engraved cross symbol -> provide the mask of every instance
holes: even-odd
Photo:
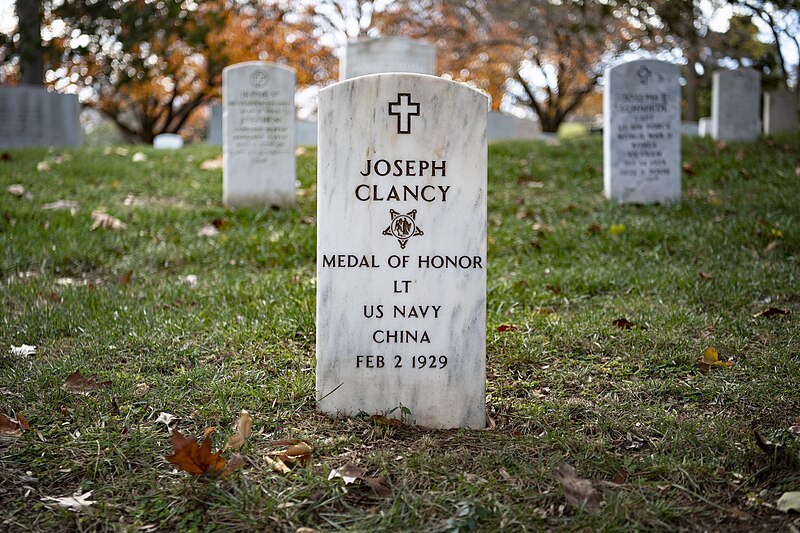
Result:
[[[640,80],[643,85],[647,85],[649,80],[652,75],[651,71],[647,67],[643,66],[638,69],[637,74]]]
[[[396,102],[389,102],[389,116],[397,116],[397,134],[411,134],[411,116],[420,116],[420,104],[412,102],[410,93],[398,93]]]

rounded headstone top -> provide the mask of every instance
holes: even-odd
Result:
[[[240,69],[252,69],[259,68],[282,70],[293,75],[296,73],[295,69],[282,64],[262,61],[246,61],[227,66],[223,70],[223,74],[232,71]]]
[[[179,149],[183,147],[184,141],[180,135],[169,133],[161,134],[154,137],[153,142],[153,147],[157,149]]]

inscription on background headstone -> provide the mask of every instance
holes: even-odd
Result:
[[[398,72],[406,72],[436,75],[436,50],[434,45],[428,43],[397,37],[383,37],[349,42],[345,47],[340,63],[340,81],[360,76],[379,73]]]
[[[381,414],[402,406],[410,411],[410,422],[429,427],[485,427],[485,338],[486,290],[487,96],[464,85],[434,77],[411,74],[381,74],[340,82],[319,92],[317,292],[317,409],[330,415]],[[396,409],[391,416],[400,417],[401,409]]]
[[[761,83],[761,73],[755,69],[747,68],[742,68],[735,70],[727,70],[714,72],[712,79],[712,96],[711,135],[715,140],[734,141],[753,141],[757,139],[761,132],[760,115]]]
[[[770,135],[789,132],[796,132],[798,129],[798,113],[797,95],[789,91],[773,91],[764,93],[763,119],[764,131],[765,135]]]
[[[681,185],[680,144],[681,140],[679,68],[667,62],[652,60],[641,60],[618,65],[606,70],[604,96],[604,187],[606,196],[610,199],[626,203],[668,203],[680,200]]]
[[[0,147],[7,148],[42,146],[55,146],[76,147],[81,145],[80,110],[77,95],[49,93],[45,88],[34,86],[0,87]]]
[[[295,75],[294,70],[280,65],[262,62],[245,62],[224,68],[223,76],[223,202],[230,207],[281,205],[292,205],[295,199],[295,144],[294,131],[295,109],[294,105]]]

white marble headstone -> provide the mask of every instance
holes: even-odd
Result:
[[[609,199],[624,203],[669,203],[679,201],[681,192],[681,138],[679,68],[673,64],[655,60],[639,60],[618,65],[606,70],[604,94],[604,191]]]
[[[223,134],[222,109],[222,104],[214,104],[210,106],[210,115],[207,124],[207,135],[206,140],[207,144],[214,146],[222,146],[223,142],[222,136]]]
[[[296,127],[296,144],[299,146],[317,146],[317,135],[318,125],[316,120],[298,120],[295,125]]]
[[[715,140],[734,141],[753,141],[757,139],[761,131],[760,110],[761,88],[761,72],[747,67],[734,70],[717,71],[712,76],[712,96],[711,135]]]
[[[541,129],[539,123],[533,120],[521,118],[505,113],[491,111],[488,116],[488,137],[489,141],[499,140],[532,139],[540,138]]]
[[[55,146],[76,147],[81,145],[80,108],[77,95],[51,93],[40,86],[0,87],[0,148],[9,148],[43,146]]]
[[[684,137],[697,137],[699,134],[699,123],[694,121],[681,121],[681,135]]]
[[[154,137],[153,142],[153,147],[157,149],[165,149],[176,150],[182,148],[184,143],[180,135],[174,134],[167,133],[163,134],[160,134]]]
[[[322,90],[319,95],[317,289],[317,409],[331,415],[378,414],[397,408],[390,416],[401,417],[400,405],[410,410],[409,422],[432,428],[485,427],[485,325],[486,303],[487,129],[488,97],[465,85],[430,76],[411,74],[379,74],[340,82]]]
[[[295,198],[295,138],[294,134],[295,112],[294,100],[295,88],[295,70],[280,65],[256,61],[236,64],[225,68],[223,73],[223,202],[229,207],[293,205]]]
[[[703,117],[698,120],[698,136],[703,137],[707,137],[711,136],[711,117]]]
[[[360,76],[379,73],[398,72],[407,72],[436,75],[436,50],[434,45],[424,42],[398,37],[382,37],[349,42],[346,46],[340,61],[340,81]]]
[[[798,98],[797,94],[785,90],[783,91],[773,91],[764,93],[763,106],[763,118],[764,134],[769,135],[790,132],[796,132],[798,129]]]

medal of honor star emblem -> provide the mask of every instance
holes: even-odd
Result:
[[[423,232],[416,224],[415,218],[418,211],[413,210],[405,214],[398,213],[398,211],[390,210],[391,223],[381,234],[396,237],[401,248],[404,249],[409,238],[415,236],[423,235]]]

